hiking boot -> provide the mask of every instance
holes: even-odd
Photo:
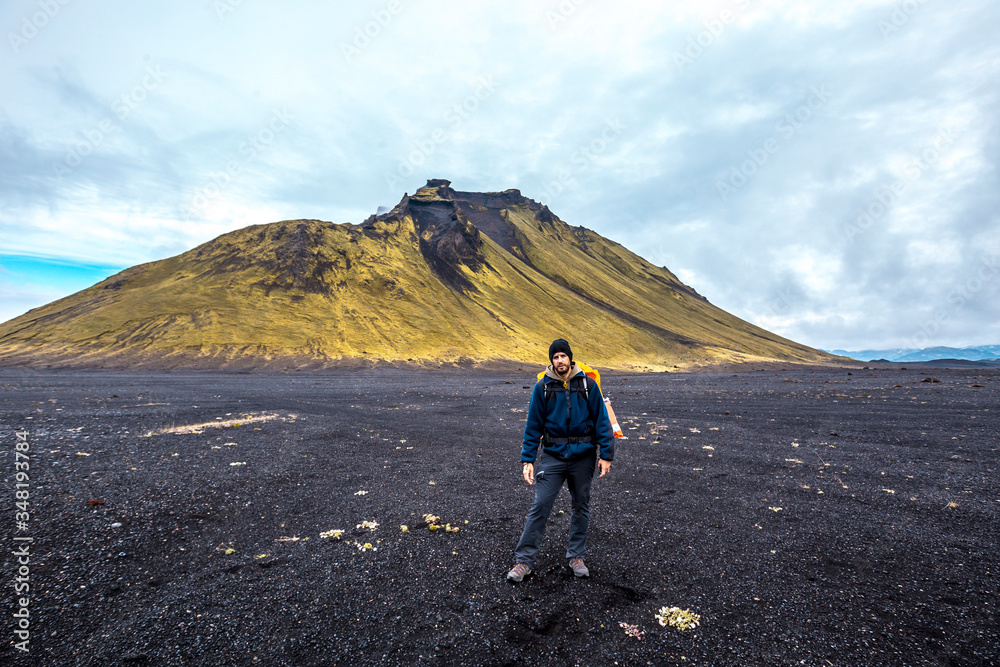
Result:
[[[527,564],[522,563],[518,563],[507,573],[507,579],[518,584],[520,582],[533,571]]]
[[[582,558],[577,557],[569,560],[569,566],[572,570],[574,575],[579,578],[584,578],[589,577],[589,570],[584,563]]]

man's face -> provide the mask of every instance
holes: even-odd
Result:
[[[569,369],[571,364],[569,356],[565,353],[561,352],[557,352],[552,359],[553,367],[557,374],[564,375]]]

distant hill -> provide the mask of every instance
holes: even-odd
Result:
[[[250,226],[219,237],[177,256],[132,267],[87,289],[0,324],[0,365],[142,368],[305,368],[385,362],[431,366],[448,363],[544,362],[549,341],[557,337],[568,337],[583,361],[611,368],[660,370],[724,362],[772,361],[831,364],[846,361],[775,335],[715,307],[666,268],[656,267],[618,244],[587,229],[567,225],[545,206],[512,190],[496,193],[459,192],[444,180],[432,180],[395,206],[356,225],[302,219]]]
[[[884,359],[889,361],[910,362],[930,361],[937,360],[964,360],[975,361],[993,359],[1000,357],[1000,345],[986,345],[962,348],[946,347],[941,346],[928,348],[916,349],[862,350],[855,351],[834,350],[830,353],[862,361]]]
[[[1000,367],[1000,360],[996,359],[971,360],[959,359],[949,359],[937,359],[929,361],[903,362],[893,362],[896,363],[911,363],[922,366],[952,368],[991,368]]]

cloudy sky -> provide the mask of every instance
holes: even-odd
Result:
[[[340,2],[213,0],[141,3],[70,0],[6,0],[0,14],[0,322],[91,284],[124,267],[173,255],[242,226],[301,217],[355,223],[433,178],[447,178],[460,190],[495,191],[516,187],[572,224],[591,228],[674,272],[721,308],[791,338],[825,350],[1000,343],[1000,6],[996,0],[767,0],[673,1],[519,0],[493,3],[388,1]]]

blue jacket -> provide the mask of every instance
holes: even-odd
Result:
[[[547,375],[534,385],[530,401],[522,448],[521,461],[534,463],[543,433],[547,432],[553,438],[570,438],[591,435],[591,442],[575,443],[548,443],[543,450],[561,459],[571,459],[599,448],[601,459],[612,461],[614,457],[614,444],[610,422],[600,389],[592,379],[587,377],[589,397],[586,401],[582,393],[564,391],[565,383]],[[546,405],[543,386],[547,383],[556,383],[560,388]],[[577,375],[585,375],[581,369]],[[567,394],[571,403],[567,404]]]

